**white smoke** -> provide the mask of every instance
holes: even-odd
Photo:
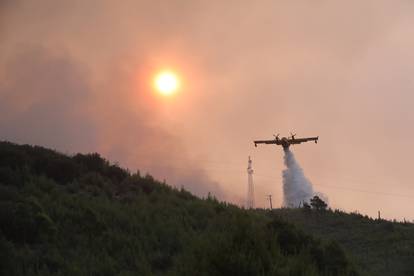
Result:
[[[305,176],[302,169],[297,162],[292,152],[287,147],[284,151],[284,160],[286,168],[283,172],[283,182],[284,204],[285,207],[297,207],[301,206],[304,202],[308,202],[315,194],[311,183]]]

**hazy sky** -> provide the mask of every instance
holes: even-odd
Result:
[[[110,1],[0,0],[0,139],[46,146],[68,153],[97,151],[107,158],[131,169],[147,172],[173,185],[184,186],[201,196],[210,191],[223,199],[243,204],[247,188],[247,156],[252,155],[257,206],[267,206],[266,195],[273,194],[276,207],[282,204],[282,191],[283,149],[271,146],[253,147],[252,140],[272,138],[272,134],[288,135],[291,130],[301,136],[320,136],[320,144],[309,143],[293,147],[293,151],[316,190],[326,194],[332,207],[376,216],[377,209],[387,218],[414,219],[414,188],[411,171],[414,164],[414,89],[414,1],[225,1]],[[164,67],[173,69],[182,77],[182,89],[173,97],[161,97],[152,90],[151,81],[155,73]]]

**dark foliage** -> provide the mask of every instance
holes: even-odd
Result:
[[[116,165],[111,164],[96,154],[80,154],[70,157],[40,147],[20,146],[4,142],[0,146],[0,275],[355,275],[356,271],[338,244],[322,242],[307,235],[282,219],[255,211],[241,209],[229,204],[218,202],[212,195],[203,201],[183,189],[178,190],[157,181],[148,175],[132,174]]]
[[[304,208],[298,209],[277,209],[272,212],[267,214],[271,217],[276,216],[296,225],[300,229],[306,230],[306,232],[321,238],[333,240],[336,242],[328,246],[326,255],[331,256],[327,259],[323,260],[324,253],[316,251],[314,253],[317,259],[322,259],[324,265],[330,267],[339,267],[343,261],[342,254],[343,256],[342,247],[353,258],[359,270],[368,275],[414,275],[414,224],[406,222],[393,222],[384,220],[372,219],[357,213],[348,214],[338,210],[327,210],[323,212],[314,209]],[[336,268],[332,268],[331,271],[335,271]]]
[[[318,196],[314,196],[314,197],[310,199],[310,204],[312,207],[314,209],[319,211],[326,210],[327,206],[327,204]],[[307,208],[306,204],[305,206],[304,204],[304,208]]]

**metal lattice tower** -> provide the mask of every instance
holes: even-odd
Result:
[[[252,161],[249,155],[248,162],[247,172],[248,174],[248,182],[247,201],[247,205],[246,207],[250,209],[250,208],[254,208],[255,203],[254,200],[254,195],[253,176]]]

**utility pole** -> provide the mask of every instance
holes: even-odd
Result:
[[[251,209],[254,208],[255,203],[254,200],[254,193],[253,176],[252,161],[249,155],[248,160],[248,165],[247,169],[248,177],[248,182],[247,201],[247,208]]]
[[[273,209],[272,204],[272,195],[268,195],[267,197],[268,197],[270,205],[270,210],[272,210]]]

